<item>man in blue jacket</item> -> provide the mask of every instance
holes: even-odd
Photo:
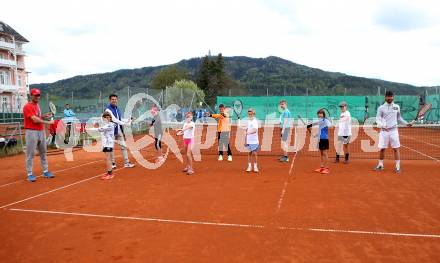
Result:
[[[114,132],[115,140],[120,146],[124,161],[124,166],[127,168],[133,168],[135,165],[131,163],[128,158],[128,154],[124,137],[123,125],[130,125],[130,120],[126,121],[121,120],[122,113],[117,106],[118,102],[118,96],[115,94],[111,94],[109,97],[110,104],[107,107],[105,111],[110,113],[113,122],[116,124]],[[112,152],[111,154],[112,162],[112,166],[114,170],[116,167],[114,152]]]

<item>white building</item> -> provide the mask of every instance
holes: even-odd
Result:
[[[0,21],[0,112],[2,113],[7,112],[18,113],[22,112],[23,107],[27,101],[27,97],[29,90],[28,77],[28,73],[25,68],[25,52],[23,49],[23,45],[30,42],[4,22]]]

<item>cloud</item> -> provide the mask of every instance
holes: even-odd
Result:
[[[405,31],[419,29],[428,27],[432,26],[436,24],[434,19],[430,17],[428,13],[421,9],[416,6],[396,4],[389,4],[380,7],[375,17],[375,21],[380,25],[384,26],[388,29],[395,31]]]
[[[60,28],[60,30],[63,34],[76,37],[88,34],[92,34],[96,32],[98,30],[98,26],[97,25],[89,24],[90,25],[86,25],[71,27],[66,27]]]
[[[419,85],[438,85],[438,70],[440,66],[440,27],[437,20],[440,15],[440,3],[436,0],[419,1],[413,9],[408,11],[408,7],[413,7],[411,0],[379,0],[362,1],[342,0],[244,0],[240,1],[228,0],[147,0],[141,1],[131,0],[99,1],[81,0],[64,2],[22,0],[22,5],[28,7],[20,11],[20,16],[6,12],[2,15],[2,19],[31,41],[25,47],[27,54],[26,63],[33,83],[50,82],[77,75],[107,72],[124,68],[133,68],[171,64],[183,59],[203,56],[210,50],[214,53],[222,52],[224,56],[241,55],[255,57],[277,56],[308,66],[367,77],[381,77],[388,80]],[[400,15],[392,17],[396,7],[401,7]]]

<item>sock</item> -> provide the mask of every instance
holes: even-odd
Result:
[[[251,167],[251,163],[249,161],[248,166],[249,167]]]
[[[336,158],[336,160],[339,161],[339,155],[337,153]]]
[[[399,169],[400,169],[400,160],[396,160],[396,168]]]
[[[349,160],[349,153],[346,153],[345,156],[345,160]]]
[[[383,160],[379,160],[379,164],[377,165],[381,166],[384,166],[384,161]]]

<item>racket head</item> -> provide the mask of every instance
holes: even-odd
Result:
[[[416,120],[421,119],[430,109],[431,111],[432,105],[432,104],[424,104],[419,110],[417,115]]]
[[[235,100],[233,103],[233,109],[238,118],[240,118],[240,116],[243,110],[243,104],[241,100]]]
[[[179,136],[181,136],[185,133],[182,131],[177,131],[176,135]]]
[[[320,108],[325,112],[325,116],[327,119],[331,119],[331,115],[329,110],[326,108]]]
[[[304,125],[306,126],[307,124],[303,119],[301,116],[301,115],[298,114],[297,116],[299,121]]]
[[[56,107],[54,103],[50,101],[49,104],[49,109],[53,116],[56,114]]]
[[[229,107],[225,107],[225,108],[224,112],[228,114],[229,117],[231,117],[234,112],[233,108]]]

